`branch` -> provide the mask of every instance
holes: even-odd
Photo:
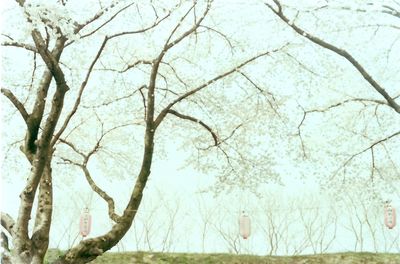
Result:
[[[394,137],[400,135],[400,131],[398,131],[388,136],[373,143],[368,147],[354,154],[344,162],[344,163],[337,171],[346,166],[348,164],[356,157],[369,150],[371,150],[371,158],[373,163],[372,165],[373,167],[371,168],[375,168],[375,159],[373,149],[376,145],[384,143],[384,142],[389,140]],[[334,174],[335,176],[337,172]],[[371,178],[373,176],[372,174]]]
[[[306,113],[321,112],[325,112],[333,108],[339,107],[351,102],[358,102],[364,104],[362,105],[367,105],[364,103],[371,103],[387,105],[387,102],[380,100],[371,99],[361,98],[351,98],[335,104],[330,105],[322,109],[316,109],[305,111]]]
[[[378,105],[387,105],[387,102],[380,100],[371,99],[359,98],[352,98],[327,106],[328,107],[318,109],[306,110],[301,106],[303,113],[302,119],[297,127],[297,135],[299,136],[301,144],[304,159],[305,158],[307,157],[305,149],[305,147],[303,139],[301,132],[301,126],[303,125],[306,118],[308,114],[313,113],[323,113],[328,111],[334,108],[343,106],[348,103],[353,102],[358,102],[363,104],[364,105],[369,102],[370,103],[374,103]]]
[[[35,152],[37,147],[35,143],[38,137],[40,125],[42,121],[45,107],[46,105],[46,100],[48,92],[52,79],[52,75],[50,71],[46,68],[41,78],[40,84],[37,89],[35,102],[31,113],[27,122],[28,129],[25,137],[25,141],[23,151],[27,157],[30,162],[32,160],[32,156]],[[64,48],[64,41],[57,40],[53,49],[51,53],[56,59],[58,61]]]
[[[178,23],[172,31],[167,39],[161,52],[158,56],[153,62],[150,77],[148,88],[147,103],[146,122],[149,132],[154,132],[158,125],[154,125],[155,120],[154,119],[154,107],[155,99],[154,94],[155,92],[156,80],[158,73],[159,66],[163,58],[167,51],[184,39],[197,29],[207,14],[210,8],[211,1],[207,1],[207,7],[203,14],[203,15],[195,25],[184,33],[174,41],[170,43],[171,38],[179,27],[180,27],[181,23],[187,16],[197,3],[196,4],[196,0],[189,10],[183,15]],[[165,111],[164,116],[167,115]]]
[[[221,145],[224,143],[226,143],[229,139],[233,137],[237,130],[243,126],[243,124],[240,124],[236,126],[227,137],[224,138],[219,140],[218,143],[217,147],[221,150],[226,157],[229,164],[232,168],[233,170],[233,167],[230,161],[230,159],[227,153],[223,150]],[[216,146],[216,145],[212,145],[205,148],[196,147],[198,148],[196,149],[203,150],[207,150],[211,148],[212,147]]]
[[[276,101],[275,98],[275,96],[270,92],[263,89],[258,85],[246,74],[241,71],[238,71],[239,75],[240,74],[249,82],[263,95],[264,95],[268,102],[268,103],[273,111],[274,111],[277,116],[281,117],[278,111],[277,110],[278,107],[274,107],[273,103],[270,100],[265,94],[266,93],[271,96],[274,102]]]
[[[8,254],[10,251],[9,246],[8,239],[7,235],[3,232],[1,230],[1,246]],[[4,256],[4,252],[3,252],[2,256],[2,257]],[[2,261],[1,263],[6,263]]]
[[[15,222],[12,217],[8,214],[3,212],[1,212],[1,226],[3,226],[6,231],[13,237],[15,233],[14,230]]]
[[[400,105],[396,103],[394,99],[387,93],[385,89],[376,82],[373,78],[356,59],[349,54],[346,50],[339,48],[329,43],[306,32],[302,29],[297,26],[284,15],[282,11],[282,8],[278,0],[273,0],[276,5],[277,5],[278,9],[276,10],[270,5],[266,3],[266,4],[277,16],[294,30],[294,31],[308,39],[314,43],[324,48],[332,51],[337,54],[341,56],[351,63],[356,69],[371,86],[385,98],[389,106],[394,109],[398,113],[400,113]]]
[[[105,135],[119,128],[127,126],[132,124],[124,124],[110,129],[102,133],[102,134],[91,151],[89,151],[87,155],[78,150],[74,144],[64,139],[60,139],[60,141],[70,147],[74,151],[78,154],[83,157],[83,162],[81,163],[74,162],[70,160],[65,158],[60,158],[65,161],[76,166],[80,167],[83,171],[86,179],[92,190],[98,194],[101,198],[107,202],[108,206],[108,214],[111,220],[117,223],[121,220],[121,216],[115,213],[115,204],[113,198],[111,197],[95,183],[87,167],[89,161],[91,156],[100,148],[100,144],[103,139]]]
[[[1,88],[1,93],[2,93],[10,100],[20,113],[23,118],[25,121],[26,124],[29,117],[29,115],[26,110],[24,106],[9,89]]]
[[[264,56],[266,56],[273,52],[275,52],[281,49],[285,46],[284,44],[284,46],[278,49],[276,49],[272,51],[268,51],[255,56],[243,62],[232,69],[217,76],[203,84],[194,89],[189,91],[177,98],[168,105],[160,112],[155,121],[155,127],[157,127],[162,121],[168,112],[173,106],[181,101],[207,87],[213,83],[232,74],[233,73],[237,72],[240,68],[242,68],[246,65]]]
[[[382,4],[380,10],[373,10],[374,12],[387,14],[393,16],[397,18],[400,18],[400,11],[399,11],[392,7],[387,5]],[[354,11],[363,13],[367,13],[372,11],[365,8],[356,8],[356,9],[349,7],[344,6],[342,7],[332,7],[335,9],[346,10],[350,11]],[[326,5],[322,7],[325,8],[332,8],[327,5]],[[373,5],[373,3],[368,3],[365,5]]]
[[[88,183],[92,190],[98,194],[103,200],[105,200],[108,205],[108,214],[110,219],[117,223],[120,221],[121,217],[115,213],[115,203],[112,197],[111,197],[96,184],[91,175],[86,165],[87,161],[82,164],[73,161],[67,158],[61,157],[60,158],[67,164],[71,164],[76,166],[82,169],[84,173],[86,179]],[[64,141],[61,142],[65,143],[69,146],[70,146],[75,152],[76,148],[72,143]],[[78,154],[82,154],[79,151]],[[87,156],[85,156],[86,160]]]
[[[128,31],[122,32],[109,36],[110,39],[112,39],[112,38],[124,35],[128,35],[142,33],[154,28],[160,24],[163,21],[170,16],[171,12],[170,12],[162,18],[158,20],[157,20],[151,25],[142,29],[132,31]]]
[[[171,12],[170,11],[167,15],[160,19],[155,21],[153,24],[147,27],[137,30],[131,31],[127,31],[115,34],[108,37],[108,39],[112,39],[119,36],[134,34],[142,33],[154,28],[167,18],[170,16]],[[116,17],[120,13],[128,8],[134,4],[132,3],[131,3],[117,11],[117,12],[102,24],[98,27],[90,32],[81,36],[80,38],[82,39],[92,35],[106,25]],[[107,9],[101,11],[97,14],[94,17],[83,24],[79,25],[74,32],[78,33],[82,28],[96,20],[104,14],[104,12],[108,10],[108,8],[105,8]],[[66,46],[70,45],[73,41],[69,42]],[[114,5],[109,6],[112,8],[113,6]]]
[[[172,42],[171,43],[169,42],[172,37],[183,21],[189,13],[195,6],[196,5],[196,1],[195,0],[194,4],[188,11],[181,19],[171,33],[165,44],[164,49],[165,52],[180,42],[197,29],[206,16],[210,9],[212,1],[208,1],[206,9],[203,14],[193,26],[193,27],[188,30],[182,34],[182,35]]]
[[[194,122],[199,124],[202,126],[211,133],[212,136],[214,141],[214,145],[216,146],[220,143],[218,141],[218,137],[215,133],[210,127],[200,120],[196,118],[190,116],[184,115],[174,110],[171,109],[167,111],[169,112],[167,113],[172,114],[180,118]]]
[[[94,30],[93,31],[82,36],[81,38],[84,38],[93,34],[99,30],[104,26],[114,19],[117,15],[123,11],[128,8],[132,5],[134,4],[132,3],[131,3],[126,6],[122,8],[102,24]],[[107,10],[106,8],[105,12]]]
[[[298,130],[302,126],[306,118],[307,114],[314,113],[323,113],[328,111],[331,109],[338,107],[343,106],[348,103],[353,102],[358,102],[364,104],[362,105],[366,105],[365,102],[375,103],[379,105],[381,104],[386,105],[388,104],[385,101],[372,99],[358,98],[352,98],[328,106],[324,108],[318,109],[307,110],[307,111],[302,108],[303,110],[303,117],[299,125],[298,126]]]
[[[111,220],[112,220],[117,223],[120,221],[121,217],[115,213],[115,204],[113,198],[111,197],[96,184],[92,178],[90,173],[86,166],[87,165],[80,165],[80,166],[84,172],[87,181],[94,192],[95,192],[108,203],[108,214]]]
[[[119,97],[114,99],[110,99],[109,101],[103,102],[103,103],[92,106],[83,106],[81,107],[88,108],[98,108],[103,106],[107,106],[111,104],[119,101],[122,100],[130,98],[135,95],[138,91],[141,92],[141,90],[146,88],[147,86],[145,85],[143,85],[137,89],[133,90],[130,94]]]
[[[32,37],[38,50],[38,52],[41,56],[47,67],[49,69],[57,83],[57,88],[63,90],[68,91],[69,89],[68,85],[66,83],[65,79],[64,74],[59,65],[58,60],[47,48],[47,46],[44,41],[39,31],[33,29],[32,33]],[[62,41],[64,44],[66,40],[65,37],[61,36],[58,40],[58,41]]]
[[[81,24],[77,24],[75,29],[74,32],[77,33],[79,32],[85,27],[98,19],[106,13],[107,11],[115,6],[115,3],[112,3],[110,6],[105,8],[106,9],[101,10],[98,12],[91,18],[85,22]],[[125,7],[121,10],[117,12],[117,14],[128,7],[133,4],[130,4],[129,6]],[[116,16],[115,14],[114,17]]]
[[[39,32],[33,30],[32,35],[39,52],[56,81],[57,86],[53,96],[51,107],[40,138],[37,142],[32,142],[38,147],[32,158],[32,170],[25,186],[20,196],[21,200],[17,221],[18,229],[16,230],[18,237],[27,241],[29,237],[29,229],[28,228],[32,210],[33,203],[38,186],[44,170],[47,163],[53,154],[53,149],[51,149],[50,144],[63,107],[65,95],[69,88],[65,81],[64,74],[58,64],[58,57],[49,52],[42,39]],[[27,246],[26,243],[16,244],[17,250],[25,251]],[[58,46],[63,47],[66,39],[62,37],[56,40]],[[40,121],[43,116],[39,116]],[[40,123],[34,124],[40,126]],[[49,87],[45,87],[46,91]]]
[[[68,141],[64,139],[60,138],[59,141],[69,146],[71,149],[84,158],[86,157],[86,155],[80,151],[75,147],[75,145]]]
[[[125,69],[118,71],[121,73],[128,71],[130,69],[135,67],[140,64],[151,65],[154,63],[152,61],[144,60],[139,60],[131,64],[129,64]]]
[[[175,69],[170,63],[166,62],[162,62],[162,64],[167,65],[172,71],[177,80],[185,87],[188,87],[188,84],[180,77]],[[169,89],[166,90],[174,94],[176,93],[174,92],[173,92]],[[166,86],[168,86],[168,84],[166,81]]]
[[[232,44],[230,39],[223,33],[218,30],[215,29],[211,27],[203,25],[200,25],[199,28],[204,28],[210,31],[215,33],[223,38],[228,44],[232,51],[234,48],[233,44]]]
[[[3,46],[11,46],[16,47],[23,48],[29,51],[37,52],[37,50],[34,46],[27,44],[21,43],[14,41],[7,41],[0,44]]]
[[[58,132],[54,137],[51,142],[51,146],[54,146],[68,125],[71,119],[76,112],[79,106],[83,92],[87,84],[92,71],[94,66],[99,58],[107,42],[108,38],[106,37],[105,37],[97,53],[88,70],[85,79],[82,83],[76,99],[73,108],[65,120],[62,126]]]

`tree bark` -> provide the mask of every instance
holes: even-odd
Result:
[[[51,180],[51,168],[50,168],[53,150],[50,144],[63,107],[65,95],[69,88],[65,81],[63,73],[58,65],[58,61],[61,55],[66,39],[62,37],[56,41],[56,46],[53,52],[49,52],[40,41],[34,41],[48,67],[43,77],[42,82],[38,89],[37,99],[32,113],[27,123],[27,134],[25,147],[23,150],[28,159],[32,163],[31,171],[26,184],[20,196],[21,201],[17,220],[14,229],[12,259],[13,263],[42,263],[44,255],[48,247],[50,224],[51,226],[51,205],[52,201]],[[53,96],[51,108],[39,138],[38,133],[43,114],[47,92],[51,81],[51,77],[55,78],[57,86]],[[28,227],[31,216],[34,199],[40,184],[39,205],[34,233],[30,239],[29,235]],[[49,205],[46,209],[40,207],[49,202]],[[34,36],[35,40],[41,36]],[[33,120],[33,123],[28,122]]]
[[[85,240],[82,241],[76,246],[67,251],[63,256],[59,257],[53,264],[79,264],[88,263],[116,245],[122,238],[130,228],[142,199],[144,189],[151,171],[151,167],[154,148],[154,131],[151,124],[149,124],[146,129],[144,154],[141,169],[137,179],[130,199],[119,222],[114,225],[110,231],[103,235],[98,237]]]
[[[51,160],[46,166],[42,177],[39,188],[39,198],[37,211],[36,213],[34,229],[31,239],[33,243],[32,254],[32,264],[39,264],[43,263],[43,260],[49,245],[49,235],[51,224],[51,220],[53,208],[53,198],[52,179]]]
[[[146,111],[146,126],[144,140],[144,150],[141,168],[129,201],[122,215],[117,223],[104,235],[82,241],[76,246],[70,249],[63,255],[52,264],[79,264],[88,263],[116,245],[124,236],[131,226],[142,199],[144,189],[151,171],[151,167],[154,148],[154,137],[156,129],[154,119],[155,97],[154,93],[155,89],[157,74],[159,65],[164,53],[161,53],[155,63],[153,64],[149,82],[147,98],[148,105]]]

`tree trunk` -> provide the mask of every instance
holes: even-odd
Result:
[[[150,172],[153,154],[154,144],[154,130],[150,124],[146,129],[145,146],[141,170],[137,179],[129,202],[120,219],[112,228],[112,230],[101,236],[84,240],[80,242],[77,246],[68,250],[64,255],[59,257],[53,264],[80,264],[87,263],[93,260],[116,245],[124,236],[131,226],[141,201],[144,189],[146,185]]]
[[[42,264],[48,247],[52,213],[52,185],[51,166],[49,162],[45,167],[39,188],[39,198],[33,233],[30,239],[25,240],[17,238],[13,240],[20,244],[25,243],[29,247],[24,247],[22,252],[19,250],[13,250],[12,263],[21,263]]]

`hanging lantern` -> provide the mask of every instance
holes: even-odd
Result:
[[[242,239],[247,239],[250,235],[251,227],[250,218],[243,210],[242,214],[239,219],[239,229],[240,235],[244,238]]]
[[[83,212],[80,218],[80,233],[83,237],[87,237],[85,236],[89,235],[91,228],[91,216],[89,212],[89,209],[86,207]]]
[[[389,202],[386,202],[384,208],[384,213],[385,225],[390,229],[392,229],[396,224],[396,212],[395,208],[392,207]]]

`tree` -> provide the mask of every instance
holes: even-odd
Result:
[[[87,263],[116,245],[130,228],[140,204],[150,175],[156,145],[161,145],[157,133],[171,135],[162,128],[182,136],[189,129],[201,128],[212,137],[194,144],[204,161],[215,155],[223,158],[219,165],[221,180],[230,183],[239,176],[244,184],[244,171],[253,168],[252,184],[262,177],[261,171],[271,170],[268,156],[243,151],[238,142],[248,137],[244,128],[255,124],[258,116],[274,110],[273,95],[255,83],[246,73],[245,67],[278,51],[283,47],[238,52],[233,39],[221,32],[210,17],[213,1],[203,1],[167,3],[151,1],[148,5],[124,1],[107,3],[99,1],[100,11],[82,18],[81,10],[93,10],[89,3],[77,3],[73,1],[41,2],[17,0],[19,9],[9,10],[12,23],[22,25],[3,34],[3,45],[10,49],[10,56],[5,55],[4,84],[0,90],[19,113],[15,138],[17,144],[24,138],[20,149],[29,163],[25,166],[30,172],[20,196],[19,212],[15,220],[8,214],[2,213],[1,224],[12,239],[12,258],[15,263],[42,263],[48,247],[53,207],[53,180],[78,172],[69,165],[79,169],[94,192],[107,203],[109,217],[115,224],[101,236],[83,240],[63,254],[55,263]],[[105,156],[107,167],[124,159],[130,162],[141,157],[141,161],[137,168],[127,170],[134,179],[134,186],[122,213],[118,215],[115,200],[95,181],[102,168],[105,175],[112,172],[100,164]],[[236,83],[229,92],[237,92],[232,98],[222,89],[230,83]],[[216,54],[225,56],[229,63],[219,66]],[[228,113],[220,124],[209,116],[211,111],[217,118]],[[22,60],[17,63],[10,63],[13,56]],[[228,98],[236,103],[230,104],[221,103]],[[32,231],[29,224],[32,217],[35,221]],[[208,44],[210,39],[214,41],[215,49]],[[170,130],[178,125],[183,131]],[[95,166],[101,167],[93,174]],[[14,118],[12,111],[7,118]],[[59,163],[69,166],[61,168]],[[16,144],[9,144],[14,150]],[[124,150],[131,155],[123,155]],[[244,106],[238,111],[238,105]]]
[[[316,122],[324,123],[328,120],[332,123],[336,123],[333,128],[342,131],[340,136],[332,137],[324,131],[326,146],[325,156],[334,156],[330,162],[337,165],[328,180],[328,189],[334,186],[358,183],[369,188],[382,189],[382,183],[395,194],[399,179],[398,162],[396,158],[400,132],[395,120],[399,119],[400,110],[398,89],[394,88],[397,78],[392,67],[395,63],[398,49],[398,38],[389,36],[398,36],[400,12],[400,7],[398,1],[355,1],[348,3],[332,0],[315,3],[283,4],[283,1],[273,0],[265,3],[267,7],[290,31],[298,36],[295,41],[300,41],[310,48],[313,53],[323,54],[330,57],[336,67],[341,68],[335,72],[330,64],[324,70],[325,62],[317,61],[321,64],[317,66],[310,57],[305,61],[304,56],[289,54],[304,71],[318,81],[326,77],[325,73],[331,75],[338,74],[337,78],[347,78],[352,82],[344,85],[329,79],[329,83],[323,82],[321,90],[327,93],[328,89],[336,89],[337,93],[330,98],[316,91],[318,101],[308,100],[307,107],[299,105],[302,114],[297,126],[297,133],[304,158],[311,158],[313,149],[309,139],[321,132],[320,127],[327,130],[327,126],[315,127]],[[338,140],[349,142],[355,150],[349,153],[347,144],[337,144]],[[312,136],[307,126],[307,121],[314,124]],[[329,167],[319,154],[318,160],[326,165],[320,169]],[[382,44],[379,48],[373,49],[374,45]],[[346,90],[346,85],[354,86]],[[319,113],[323,117],[314,117]],[[374,23],[364,22],[371,21],[372,16]],[[374,52],[363,52],[367,49]],[[377,194],[373,190],[370,194]]]

